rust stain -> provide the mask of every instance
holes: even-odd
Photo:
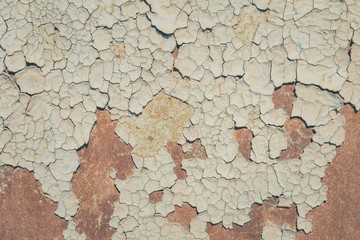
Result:
[[[207,156],[204,146],[202,145],[200,140],[197,140],[193,143],[191,151],[189,152],[184,153],[181,146],[175,142],[168,142],[167,145],[167,150],[170,154],[175,164],[174,172],[176,175],[178,179],[186,179],[186,171],[181,168],[182,159],[197,158],[204,160],[208,157]]]
[[[313,136],[312,128],[307,128],[305,124],[301,120],[297,118],[290,118],[293,107],[293,102],[295,98],[294,93],[294,85],[283,85],[277,90],[273,92],[272,99],[274,104],[274,108],[278,109],[282,108],[287,114],[289,118],[286,122],[284,128],[287,139],[288,144],[287,149],[281,152],[281,159],[299,159],[302,152],[304,151],[305,147],[309,145]]]
[[[250,161],[251,145],[251,144],[253,137],[252,131],[246,128],[243,128],[235,130],[235,137],[236,141],[238,144],[238,150],[241,155],[247,160]]]
[[[169,142],[167,145],[167,149],[171,156],[175,164],[174,172],[176,175],[178,179],[186,179],[186,171],[181,168],[181,164],[183,159],[184,159],[184,154],[182,149],[180,145],[179,145],[175,142]]]
[[[272,99],[274,104],[274,108],[277,109],[283,108],[290,118],[293,106],[294,105],[292,105],[295,98],[294,93],[294,85],[283,85],[277,90],[273,92]]]
[[[287,120],[284,127],[286,136],[287,136],[287,149],[281,152],[281,156],[280,154],[281,159],[299,159],[301,154],[304,150],[310,143],[313,136],[313,133],[311,128],[307,128],[306,126],[300,119],[296,118],[292,118],[288,120]]]
[[[185,230],[189,231],[190,227],[190,224],[191,220],[197,216],[197,213],[196,208],[194,208],[187,203],[183,203],[181,207],[175,206],[175,211],[171,213],[167,216],[167,218],[169,222],[180,223],[183,227]]]
[[[296,208],[293,204],[290,208],[280,208],[276,206],[276,199],[269,199],[261,205],[257,204],[253,204],[252,209],[250,213],[251,221],[247,223],[243,226],[233,225],[233,229],[225,229],[221,223],[214,225],[208,223],[206,229],[207,232],[212,240],[252,240],[261,238],[262,231],[267,222],[270,221],[277,225],[282,226],[287,226],[293,228],[295,227],[296,218],[297,218]]]
[[[139,117],[129,117],[125,123],[125,125],[130,133],[131,132],[135,136],[137,143],[134,149],[133,153],[143,157],[150,157],[155,155],[159,149],[165,146],[168,141],[177,141],[180,134],[185,123],[189,120],[193,113],[193,110],[191,106],[175,98],[169,96],[161,92],[152,99],[144,109],[142,113]]]
[[[161,201],[164,193],[162,192],[164,191],[154,191],[156,192],[152,192],[149,196],[149,201],[152,203],[156,203]]]
[[[77,225],[77,230],[81,233],[85,233],[88,239],[110,239],[116,230],[109,228],[108,224],[113,211],[114,202],[118,200],[119,194],[114,185],[114,181],[110,178],[109,173],[115,170],[117,179],[125,179],[132,175],[132,171],[134,167],[131,157],[131,147],[120,140],[114,132],[117,123],[111,121],[109,112],[105,111],[96,111],[97,121],[91,133],[89,145],[78,152],[80,159],[80,166],[73,179],[73,191],[80,201],[80,207],[74,219]]]
[[[177,46],[174,51],[172,53],[173,58],[176,59],[178,56],[179,52],[179,48]]]
[[[360,209],[359,205],[360,199],[360,177],[359,173],[360,153],[360,112],[355,113],[350,105],[345,105],[341,112],[346,119],[346,137],[344,143],[337,149],[337,153],[331,165],[328,166],[325,173],[325,177],[322,182],[328,187],[328,191],[327,202],[323,204],[319,207],[313,210],[306,216],[312,220],[313,228],[311,233],[306,235],[302,232],[297,233],[296,240],[331,240],[335,239],[350,240],[359,239],[360,233],[359,222],[360,224]]]
[[[66,221],[56,216],[54,212],[57,210],[57,204],[53,202],[42,194],[40,183],[36,181],[32,173],[24,169],[19,168],[15,168],[4,166],[0,168],[0,211],[1,215],[0,220],[0,238],[8,240],[29,239],[37,239],[41,240],[54,239],[63,239],[63,231],[67,226]]]

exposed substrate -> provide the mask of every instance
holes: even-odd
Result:
[[[64,239],[195,239],[253,237],[265,240],[294,239],[301,231],[307,234],[312,231],[311,211],[325,202],[331,177],[325,170],[349,133],[345,132],[346,120],[340,112],[345,102],[360,110],[360,1],[350,0],[341,1],[231,0],[98,1],[56,0],[14,0],[0,3],[0,172],[0,200],[0,209],[14,208],[13,217],[4,218],[0,231],[10,238],[18,239],[28,234],[48,236],[50,228],[57,238],[62,231]],[[3,226],[31,217],[21,212],[26,203],[32,211],[39,211],[34,221],[45,220],[51,227],[34,231],[25,224],[23,228],[8,228]],[[28,201],[20,202],[21,192],[27,193]],[[39,210],[36,201],[47,203],[46,207]],[[322,229],[314,217],[315,230]],[[26,181],[30,182],[28,189],[23,187]],[[278,218],[271,218],[272,210]]]

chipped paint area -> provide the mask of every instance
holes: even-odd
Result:
[[[195,208],[191,207],[189,204],[185,203],[183,203],[183,205],[179,207],[180,206],[175,206],[175,210],[167,216],[167,219],[171,222],[177,223],[181,224],[184,229],[188,231],[190,228],[190,224],[192,219],[196,217],[197,213]]]
[[[80,166],[73,178],[72,183],[72,189],[80,202],[80,206],[74,220],[78,233],[87,235],[87,239],[98,239],[100,238],[109,239],[116,232],[107,225],[113,212],[114,204],[119,199],[119,194],[114,185],[114,178],[125,179],[131,175],[134,167],[131,157],[131,147],[120,140],[114,133],[116,122],[111,122],[109,113],[104,111],[97,111],[97,121],[91,133],[90,140],[87,146],[80,150],[78,153],[80,160]]]
[[[57,207],[56,204],[41,193],[40,185],[35,179],[33,174],[24,169],[18,168],[15,169],[8,166],[0,166],[0,210],[1,214],[0,223],[0,235],[2,239],[56,239],[58,240],[63,239],[63,231],[67,225],[66,221],[53,214]]]
[[[250,215],[252,220],[248,223],[242,226],[235,225],[230,229],[225,229],[219,224],[213,225],[208,223],[206,229],[211,239],[216,240],[232,240],[239,239],[246,240],[261,239],[262,232],[264,227],[269,223],[273,224],[279,228],[283,231],[287,231],[291,237],[295,235],[294,227],[296,220],[297,215],[295,206],[293,205],[289,208],[281,208],[277,207],[277,201],[274,199],[267,199],[262,205],[254,204],[251,209]]]
[[[298,232],[296,239],[301,240],[343,239],[356,239],[360,234],[360,229],[352,225],[360,221],[360,208],[356,207],[360,199],[358,192],[360,181],[360,177],[358,173],[358,169],[360,149],[360,141],[359,137],[360,131],[358,127],[354,127],[360,125],[360,112],[355,112],[351,105],[347,105],[342,109],[341,113],[346,119],[347,123],[346,128],[346,138],[342,146],[338,149],[337,154],[331,166],[328,167],[325,172],[326,176],[322,181],[329,188],[328,201],[318,208],[308,213],[307,217],[312,220],[313,228],[313,232],[307,235],[302,232]]]
[[[351,202],[332,182],[339,175],[342,188],[349,188],[338,166],[333,174],[330,165],[343,166],[339,160],[347,158],[342,149],[348,149],[346,142],[356,138],[347,127],[357,128],[358,123],[346,114],[341,114],[344,104],[348,104],[356,110],[360,110],[360,1],[265,1],[253,0],[167,1],[141,0],[121,1],[79,1],[40,0],[36,1],[8,1],[0,5],[0,169],[12,167],[10,172],[0,175],[2,183],[0,208],[9,210],[14,202],[19,211],[2,219],[11,223],[0,224],[0,233],[8,234],[18,227],[14,221],[31,218],[36,226],[12,232],[9,238],[22,239],[25,233],[37,240],[51,231],[64,240],[103,239],[232,239],[292,240],[297,236],[306,239],[325,231],[319,224],[325,214],[312,217],[323,206],[335,217],[330,199],[343,203]],[[21,210],[30,204],[39,210],[38,215],[28,216]],[[357,234],[349,222],[350,228],[342,227],[336,234]],[[32,198],[26,202],[16,196],[24,194]],[[47,205],[41,209],[36,199]],[[26,179],[30,184],[28,188],[23,187]],[[44,228],[43,220],[49,224]]]
[[[236,141],[238,144],[238,150],[241,155],[247,160],[250,160],[251,147],[251,143],[253,136],[252,132],[248,129],[244,128],[240,129],[235,130],[235,135]]]
[[[300,159],[301,152],[302,154],[304,150],[308,145],[309,145],[313,136],[313,132],[311,128],[307,128],[306,126],[300,119],[296,118],[291,118],[293,119],[290,119],[286,122],[284,127],[288,145],[286,150],[283,150],[280,155],[282,159]]]

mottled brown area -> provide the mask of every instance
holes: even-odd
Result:
[[[309,145],[313,136],[313,132],[311,128],[307,128],[306,126],[300,119],[296,118],[292,118],[287,121],[286,122],[284,127],[285,129],[285,133],[287,137],[287,149],[281,152],[281,156],[280,154],[281,159],[299,159],[302,152],[304,151],[305,147]]]
[[[251,149],[251,142],[253,138],[253,134],[252,134],[251,130],[250,130],[246,128],[243,128],[235,130],[235,137],[236,141],[238,144],[238,150],[241,155],[247,160],[249,161],[250,157]]]
[[[164,193],[162,192],[164,191],[154,191],[156,192],[152,192],[149,196],[149,201],[152,203],[156,203],[161,201]]]
[[[184,155],[184,159],[194,158],[198,158],[204,160],[207,158],[206,150],[205,149],[201,142],[202,141],[198,139],[196,140],[195,140],[192,146],[192,148],[190,152],[186,152]]]
[[[283,85],[277,90],[273,92],[272,99],[274,104],[274,108],[277,109],[283,108],[290,118],[293,106],[294,105],[292,105],[295,98],[294,93],[294,85]]]
[[[197,213],[196,208],[194,208],[187,203],[183,203],[181,207],[175,206],[175,211],[171,213],[167,216],[167,220],[168,218],[169,222],[180,223],[183,227],[185,230],[189,231],[190,225],[191,220],[197,216]]]
[[[238,17],[238,23],[234,27],[236,39],[237,40],[241,42],[246,46],[250,46],[254,39],[258,28],[266,22],[269,14],[270,14],[270,11],[262,12],[258,10],[255,6],[246,6],[242,8],[241,7],[240,13]]]
[[[207,158],[206,152],[204,146],[202,145],[200,140],[197,140],[193,143],[191,151],[189,152],[184,153],[181,146],[175,142],[168,142],[167,145],[167,150],[170,154],[175,164],[174,172],[176,175],[178,179],[185,179],[186,177],[186,171],[181,168],[182,159],[197,158],[204,160]]]
[[[114,181],[110,178],[109,173],[115,170],[117,179],[125,179],[131,175],[134,167],[131,157],[132,148],[123,142],[115,135],[114,131],[116,123],[111,121],[109,112],[103,111],[97,111],[97,121],[91,134],[88,146],[78,152],[80,159],[80,166],[73,179],[73,191],[80,201],[80,207],[78,212],[74,219],[77,225],[77,230],[81,233],[85,233],[88,239],[110,239],[115,230],[109,228],[108,223],[113,212],[113,204],[119,198],[119,194],[114,185]]]
[[[251,240],[260,239],[261,234],[264,227],[268,221],[270,221],[277,225],[290,227],[294,229],[297,216],[296,209],[294,205],[289,208],[279,208],[276,204],[276,200],[272,199],[266,201],[261,205],[257,204],[253,204],[252,209],[250,213],[251,221],[247,223],[243,226],[233,225],[233,229],[225,229],[221,223],[214,225],[208,223],[206,229],[207,232],[212,240]]]
[[[336,156],[331,165],[327,167],[323,184],[328,187],[328,191],[327,202],[323,204],[319,207],[311,211],[306,217],[312,219],[313,228],[311,233],[306,235],[300,231],[297,235],[297,240],[354,240],[360,238],[360,230],[359,226],[360,220],[360,209],[359,205],[360,201],[360,176],[359,172],[360,156],[360,112],[354,113],[353,109],[348,104],[342,109],[341,113],[346,119],[346,137],[344,142],[337,150]]]
[[[143,110],[141,115],[137,117],[128,117],[124,125],[127,131],[133,134],[133,135],[136,140],[137,144],[134,148],[133,153],[142,157],[151,157],[157,154],[158,151],[170,141],[177,141],[185,123],[189,120],[193,113],[193,110],[191,106],[162,92],[155,96],[151,102],[149,102]]]
[[[40,183],[36,181],[32,173],[24,169],[1,166],[0,171],[0,239],[9,240],[14,240],[37,239],[41,240],[56,239],[63,239],[63,231],[66,227],[66,222],[62,219],[56,216],[54,212],[57,210],[57,204],[53,202],[42,194]]]
[[[123,42],[115,42],[110,44],[110,48],[115,58],[121,59],[124,58],[125,54],[125,46]]]

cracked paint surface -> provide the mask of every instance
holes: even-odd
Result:
[[[360,2],[352,0],[338,1],[264,1],[211,0],[207,1],[156,1],[152,0],[106,1],[42,0],[29,2],[15,0],[0,4],[0,166],[13,166],[15,172],[32,172],[49,204],[56,206],[52,215],[67,225],[61,231],[64,239],[198,239],[251,237],[269,240],[316,236],[317,220],[311,221],[314,207],[331,206],[327,201],[336,187],[330,181],[337,178],[326,170],[341,155],[342,143],[352,134],[344,128],[353,122],[339,113],[345,104],[350,104],[355,110],[360,110]],[[345,228],[337,229],[342,237]],[[15,214],[13,218],[21,218],[22,214]],[[295,234],[301,231],[308,235]],[[283,225],[289,218],[291,223]],[[349,227],[351,234],[357,233]]]
[[[220,224],[214,225],[208,224],[206,229],[210,236],[210,238],[215,240],[217,239],[230,240],[241,239],[245,240],[260,239],[262,232],[264,226],[269,222],[273,223],[286,229],[287,228],[294,236],[294,232],[291,231],[291,228],[294,228],[297,216],[296,209],[294,205],[289,208],[281,208],[277,207],[277,202],[273,199],[269,199],[261,205],[253,204],[250,214],[251,218],[251,221],[243,226],[236,225],[231,229],[224,229]]]
[[[182,147],[181,149],[181,145],[179,145],[175,142],[169,142],[167,145],[167,150],[170,154],[175,164],[174,172],[176,175],[178,179],[186,179],[186,171],[182,169],[181,164],[183,159],[197,158],[200,159],[206,159],[206,152],[204,148],[201,144],[201,140],[197,140],[192,144],[191,151],[184,153]]]

